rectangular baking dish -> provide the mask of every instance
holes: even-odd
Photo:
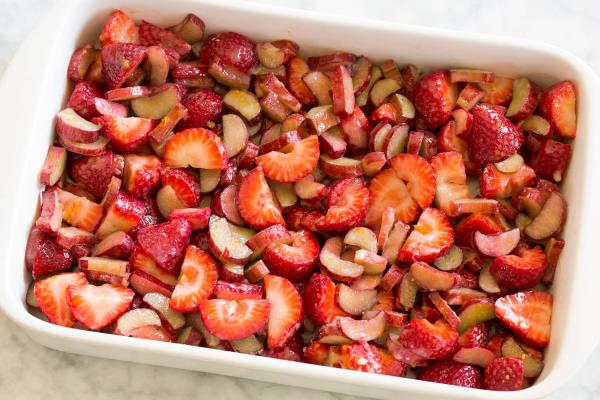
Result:
[[[0,215],[4,225],[0,232],[2,263],[0,273],[0,304],[7,315],[35,340],[48,347],[74,353],[209,372],[285,384],[386,399],[413,398],[416,394],[421,399],[540,399],[565,383],[582,364],[598,342],[600,320],[594,313],[600,306],[597,288],[600,277],[597,255],[597,226],[600,220],[598,179],[593,172],[600,170],[600,112],[600,83],[589,67],[567,52],[544,44],[472,33],[465,33],[348,18],[225,0],[154,0],[63,1],[54,9],[23,45],[6,71],[0,86],[0,112],[2,124],[2,157],[0,161],[4,175],[0,205]],[[444,67],[466,67],[491,69],[504,76],[528,75],[542,85],[564,79],[574,80],[578,89],[578,131],[572,162],[564,183],[564,193],[570,205],[570,213],[564,232],[566,243],[553,289],[555,295],[551,343],[546,353],[546,366],[536,385],[518,392],[497,392],[468,389],[413,380],[344,370],[190,346],[150,341],[60,327],[38,319],[27,311],[24,299],[29,282],[23,267],[24,252],[29,228],[35,216],[39,186],[37,176],[53,134],[54,115],[65,105],[67,91],[66,70],[71,51],[82,44],[95,41],[107,12],[116,7],[121,8],[137,19],[145,18],[162,26],[177,23],[186,12],[194,12],[204,19],[210,31],[236,30],[256,40],[287,38],[297,41],[304,52],[312,54],[335,50],[343,50],[366,55],[377,61],[392,57],[399,63],[413,63],[425,69]]]

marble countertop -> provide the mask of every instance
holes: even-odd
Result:
[[[221,376],[73,355],[48,349],[34,342],[0,312],[0,397],[7,399],[31,399],[60,400],[74,398],[89,400],[118,400],[159,399],[180,400],[198,397],[220,400],[234,399],[263,400],[275,399],[302,400],[309,398],[322,400],[329,399],[351,400],[359,398]],[[477,0],[456,0],[449,2],[434,0],[409,1],[405,0],[261,0],[257,2],[314,10],[334,15],[338,14],[468,31],[500,34],[544,41],[567,49],[587,62],[600,74],[600,50],[594,37],[600,37],[600,3],[595,0],[572,0],[539,1],[505,0],[501,2],[485,2]],[[25,36],[40,20],[56,0],[0,0],[0,74]],[[600,398],[600,348],[598,348],[570,383],[546,400],[570,399],[575,400],[591,400]]]

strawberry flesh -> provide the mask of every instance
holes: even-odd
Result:
[[[178,271],[180,262],[184,254],[185,249],[189,243],[191,232],[191,227],[189,223],[181,218],[176,220],[168,221],[161,224],[148,226],[140,230],[137,234],[138,243],[145,252],[162,268],[168,272],[173,273]]]

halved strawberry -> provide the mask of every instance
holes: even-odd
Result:
[[[179,268],[179,263],[184,255],[184,250],[188,246],[191,234],[191,226],[186,220],[180,219],[175,219],[161,224],[148,226],[140,230],[137,235],[138,243],[144,252],[148,255],[163,269],[171,273],[176,272]]]
[[[87,190],[97,197],[102,197],[105,193],[114,171],[114,163],[113,154],[110,150],[99,156],[82,156],[71,160],[69,171],[70,176]]]
[[[404,153],[396,156],[390,160],[390,165],[398,177],[405,182],[409,193],[422,209],[429,207],[434,199],[436,187],[433,169],[429,163],[423,158],[417,155]]]
[[[458,333],[445,322],[439,319],[434,325],[425,319],[413,319],[405,327],[398,338],[398,342],[407,350],[420,357],[427,359],[442,359],[452,354],[458,338]]]
[[[500,285],[510,289],[524,289],[533,287],[541,281],[547,267],[547,259],[543,250],[538,246],[531,249],[522,249],[517,251],[517,255],[514,254],[496,257],[492,263],[490,269],[491,273]]]
[[[454,243],[454,230],[447,217],[443,212],[434,208],[426,208],[421,215],[417,223],[398,253],[398,259],[407,263],[418,261],[431,262],[449,250]]]
[[[379,348],[377,349],[380,353],[382,361],[382,369],[381,374],[386,375],[392,376],[403,377],[407,375],[408,369],[408,365],[392,356],[389,351]]]
[[[292,234],[292,242],[288,244],[280,242],[274,242],[268,245],[263,252],[262,259],[272,273],[289,279],[294,282],[301,281],[308,277],[313,270],[316,264],[319,253],[319,242],[313,233],[307,230],[301,230]]]
[[[421,371],[417,377],[417,379],[426,381],[479,389],[483,387],[483,375],[480,369],[475,366],[457,362],[451,359],[443,359],[430,364]]]
[[[270,304],[268,300],[262,299],[225,300],[221,299],[201,300],[199,307],[199,312],[205,327],[211,334],[222,340],[237,340],[245,338],[257,332],[263,328],[267,322],[269,316]]]
[[[117,151],[128,152],[134,151],[143,145],[147,141],[149,132],[153,129],[153,121],[149,119],[136,117],[128,117],[102,116],[97,119],[102,125],[103,133],[110,139],[112,147]]]
[[[169,138],[166,144],[163,159],[168,166],[183,168],[188,167],[207,169],[215,169],[222,170],[226,168],[228,158],[221,140],[211,131],[201,128],[194,128],[181,131]]]
[[[452,216],[453,207],[452,206],[454,200],[456,200],[470,197],[467,186],[465,167],[462,155],[454,151],[439,153],[431,159],[431,165],[434,172],[436,185],[435,202],[436,206],[446,213],[447,215]]]
[[[538,348],[542,348],[548,345],[550,337],[550,325],[552,310],[553,298],[551,294],[543,291],[532,290],[532,291],[519,292],[499,298],[495,304],[495,309],[496,315],[505,325],[509,327],[518,338],[529,345]]]
[[[48,239],[42,239],[38,244],[35,250],[32,263],[32,277],[35,279],[47,274],[68,270],[72,266],[73,258],[68,250]]]
[[[457,245],[475,248],[474,237],[474,233],[478,231],[484,234],[489,235],[496,234],[502,232],[503,230],[498,221],[489,215],[479,214],[470,214],[462,219],[456,226],[455,233],[455,241]]]
[[[68,224],[85,230],[92,233],[95,230],[103,216],[103,206],[91,201],[84,197],[77,196],[69,192],[60,189],[60,200],[63,205],[63,218]]]
[[[94,117],[99,116],[95,105],[95,99],[103,97],[102,93],[94,86],[88,82],[84,81],[78,81],[76,84],[66,106],[71,108],[79,115],[88,120],[92,119]]]
[[[101,239],[116,231],[121,231],[128,232],[136,228],[146,213],[145,203],[120,190],[114,201],[110,204],[100,225],[96,231],[96,235]]]
[[[219,299],[231,300],[252,299],[259,299],[263,298],[263,286],[259,285],[239,282],[230,282],[222,280],[217,280],[214,292],[215,297]]]
[[[276,224],[284,224],[284,220],[279,206],[265,178],[262,167],[258,166],[244,177],[239,187],[237,204],[241,216],[247,224],[255,229],[263,229]]]
[[[126,311],[128,310],[134,297],[134,293],[131,289],[110,284],[104,284],[100,286],[91,285],[86,282],[69,286],[66,291],[67,293],[67,302],[75,318],[81,323],[89,329],[96,330],[100,330],[113,322]]]
[[[512,197],[520,193],[524,187],[532,183],[536,178],[536,174],[532,168],[526,164],[523,164],[520,169],[513,173],[503,173],[493,164],[488,164],[483,170],[480,176],[480,187],[481,195],[485,197],[500,199]]]
[[[540,178],[549,179],[559,183],[563,178],[570,161],[572,151],[571,144],[565,143],[550,139],[546,139],[542,143],[538,151],[531,157],[531,165]]]
[[[496,76],[493,82],[485,83],[481,83],[477,84],[484,90],[484,96],[481,102],[505,106],[509,104],[512,98],[513,92],[513,79]]]
[[[398,178],[393,169],[389,168],[382,171],[369,182],[370,203],[365,220],[365,224],[374,228],[378,226],[381,222],[384,211],[388,208],[393,208],[396,221],[401,221],[407,223],[413,222],[417,216],[419,211],[419,206],[409,193],[404,181]]]
[[[99,39],[102,46],[105,46],[110,44],[125,43],[132,43],[136,44],[139,43],[138,27],[132,19],[125,13],[118,9],[114,9],[106,19],[101,33]]]
[[[184,129],[195,128],[205,128],[209,122],[218,122],[222,115],[223,111],[223,102],[221,98],[216,92],[211,89],[199,89],[187,94],[183,97],[182,104],[187,110],[187,117],[179,123],[179,127]]]
[[[169,302],[169,307],[180,312],[191,312],[196,310],[201,301],[209,298],[214,290],[218,276],[217,266],[215,261],[209,254],[194,246],[190,245],[187,248],[177,283]]]
[[[317,229],[321,231],[334,232],[338,232],[345,231],[362,223],[366,215],[369,205],[370,193],[364,182],[361,178],[347,178],[338,181],[332,186],[327,201],[327,211],[325,215],[317,221]]]
[[[72,285],[76,285],[85,284],[87,281],[84,274],[80,272],[74,273],[65,273],[54,275],[34,283],[34,296],[41,310],[46,316],[51,323],[67,327],[73,327],[75,320],[67,302],[67,288]]]
[[[124,187],[129,193],[138,198],[145,198],[156,189],[160,180],[160,168],[162,164],[158,157],[151,155],[146,155],[128,154],[125,158],[125,166],[123,175]]]
[[[338,307],[335,301],[335,295],[336,287],[334,282],[328,277],[319,273],[314,273],[308,281],[304,289],[303,294],[304,307],[306,316],[319,325],[322,325],[331,322],[336,316],[348,316],[348,314]]]
[[[458,344],[463,347],[477,347],[485,345],[488,341],[488,326],[484,323],[478,323],[460,335],[458,340]]]
[[[257,56],[255,50],[255,44],[244,35],[234,32],[223,32],[210,35],[203,44],[200,50],[199,57],[201,61],[208,65],[217,57],[226,64],[242,71],[246,72],[257,63]]]
[[[570,81],[562,81],[550,87],[543,92],[540,98],[539,107],[541,114],[548,120],[559,135],[566,138],[574,138],[576,134],[577,123],[576,110],[576,89],[574,83]]]
[[[437,146],[441,152],[446,152],[455,151],[462,154],[467,150],[468,146],[467,141],[457,135],[457,124],[455,121],[451,120],[439,131],[437,141]],[[467,113],[467,115],[471,115]]]
[[[257,165],[261,166],[266,176],[270,179],[284,183],[290,183],[295,182],[306,176],[317,166],[319,159],[319,140],[317,135],[311,135],[300,141],[284,147],[281,151],[272,151],[257,157],[255,161]]]
[[[178,37],[172,32],[157,26],[144,20],[143,19],[139,27],[139,40],[142,45],[149,46],[161,46],[161,47],[174,49],[179,55],[184,56],[191,52],[191,45]]]
[[[524,363],[523,359],[516,357],[499,357],[489,363],[485,370],[485,386],[487,390],[510,391],[523,389],[524,383]]]
[[[302,324],[304,312],[302,298],[293,284],[287,279],[274,275],[267,275],[264,279],[265,295],[271,306],[269,316],[267,328],[267,344],[269,348],[276,348],[285,344],[298,330]]]
[[[414,104],[418,112],[424,118],[425,122],[430,129],[436,128],[447,122],[450,118],[457,99],[457,93],[456,84],[451,83],[450,79],[449,72],[445,71],[435,71],[422,76],[415,84],[413,91],[413,98]]]
[[[304,360],[308,363],[320,365],[323,365],[326,361],[330,351],[330,345],[321,343],[315,340],[309,343],[303,350]]]
[[[277,348],[267,348],[263,354],[267,357],[280,359],[289,361],[304,362],[303,351],[304,343],[300,335],[295,335],[283,345]]]
[[[368,372],[381,374],[383,370],[382,365],[382,357],[377,347],[371,344],[364,342],[359,342],[341,346],[341,368],[364,372]]]
[[[143,62],[147,55],[147,50],[145,46],[128,43],[117,43],[104,45],[100,54],[102,66],[102,72],[109,89],[114,89],[121,87],[131,73]]]
[[[168,168],[162,170],[161,178],[163,186],[169,185],[175,192],[178,198],[189,207],[193,207],[197,206],[200,200],[200,188],[197,180],[188,172],[182,169],[172,168]]]

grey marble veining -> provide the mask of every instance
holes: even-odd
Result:
[[[220,376],[67,354],[44,348],[31,340],[16,326],[0,313],[0,399],[36,399],[59,400],[75,398],[89,400],[130,400],[155,399],[186,400],[196,398],[223,400],[235,399],[262,400],[278,399],[295,400],[313,399],[326,400],[333,399],[350,400],[359,398]],[[565,48],[588,62],[600,74],[600,50],[595,39],[600,37],[600,2],[593,0],[528,1],[518,0],[491,1],[469,0],[454,0],[450,2],[431,0],[406,1],[384,0],[256,0],[256,2],[315,10],[334,15],[338,14],[469,31],[501,34],[539,40]],[[0,74],[20,43],[56,0],[0,0]],[[600,398],[600,349],[597,349],[585,365],[567,385],[547,399],[595,400]]]

